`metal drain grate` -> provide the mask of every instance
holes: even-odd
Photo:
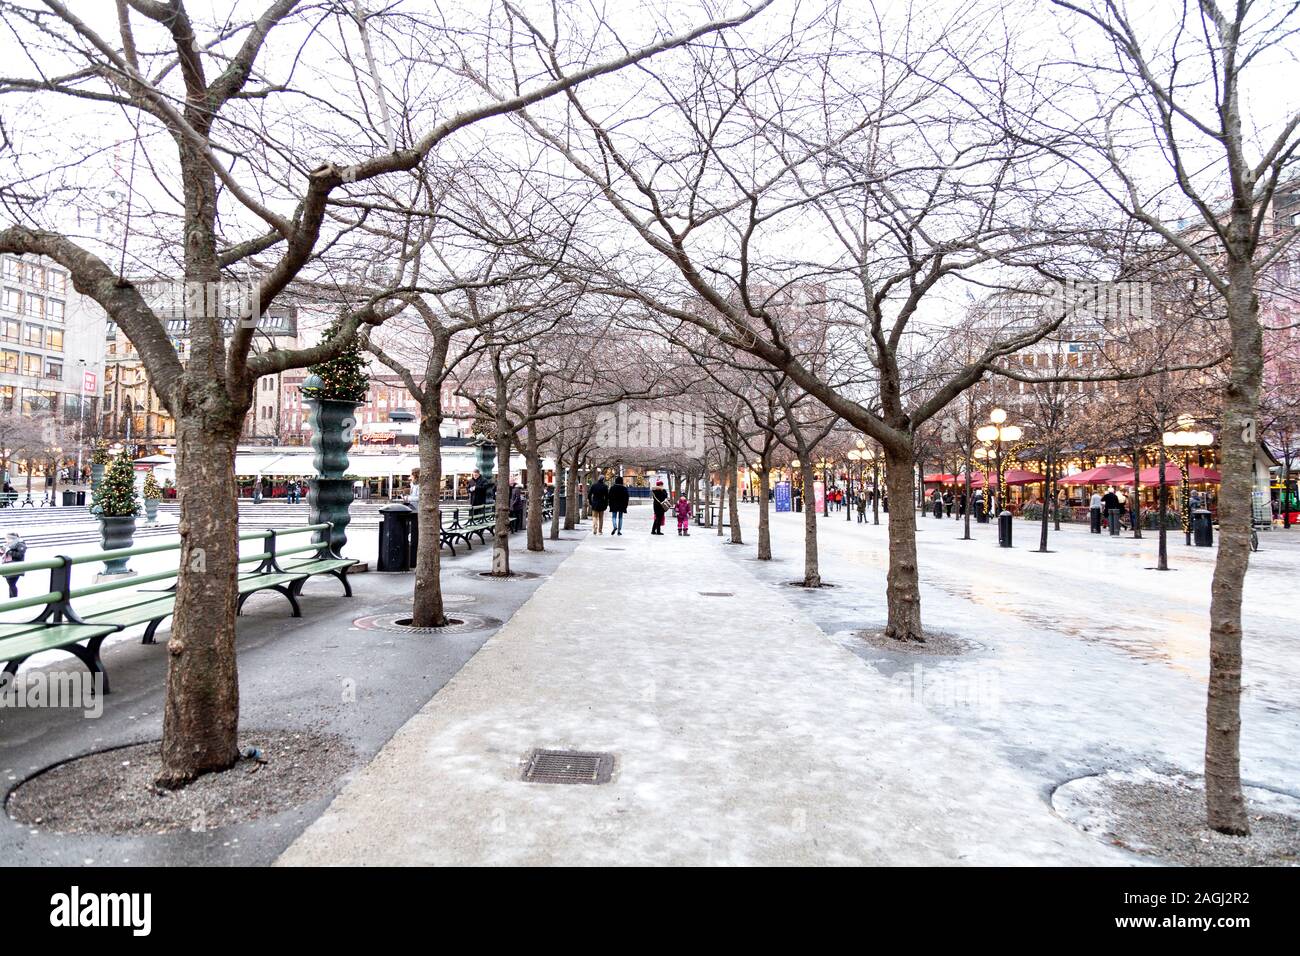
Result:
[[[698,592],[699,596],[714,597],[729,597],[734,596],[734,592]]]
[[[522,781],[555,784],[606,784],[611,778],[614,760],[613,754],[605,752],[560,751],[537,749],[530,754],[522,776]]]

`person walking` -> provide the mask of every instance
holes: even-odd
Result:
[[[1089,501],[1090,515],[1090,531],[1097,534],[1101,534],[1101,521],[1103,505],[1103,498],[1101,494],[1094,489]]]
[[[601,474],[588,490],[588,504],[592,514],[592,529],[594,534],[603,535],[604,519],[604,514],[608,506],[608,493],[609,489],[603,474]]]
[[[677,518],[677,530],[679,536],[689,536],[690,506],[685,494],[681,494],[675,505],[675,511]]]
[[[521,531],[524,525],[525,496],[521,487],[516,481],[510,481],[510,502],[511,526],[513,531]]]
[[[1127,495],[1122,488],[1117,493],[1118,508],[1120,513],[1119,518],[1121,529],[1128,530],[1128,500]]]
[[[1120,517],[1119,513],[1120,509],[1120,503],[1119,498],[1112,486],[1102,497],[1102,503],[1108,522],[1113,522],[1115,527],[1111,530],[1112,535],[1117,533]]]
[[[608,507],[611,514],[611,534],[621,536],[624,519],[629,503],[629,493],[622,476],[615,476],[614,485],[608,489]]]
[[[26,556],[27,545],[17,533],[11,532],[5,536],[5,545],[3,553],[0,557],[0,563],[9,564],[22,562]],[[9,598],[17,598],[18,582],[22,572],[11,575],[4,575],[8,584]]]
[[[668,493],[661,479],[656,484],[651,496],[654,516],[651,535],[662,535],[662,528],[668,509]]]
[[[477,468],[472,471],[472,476],[469,486],[469,499],[471,509],[487,505],[488,491],[490,482],[480,474]]]

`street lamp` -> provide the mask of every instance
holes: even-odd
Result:
[[[823,456],[818,462],[822,477],[823,491],[823,517],[829,517],[829,475],[828,470],[832,463],[831,461]]]
[[[1199,449],[1211,446],[1215,440],[1213,434],[1207,431],[1196,431],[1191,429],[1195,422],[1191,415],[1183,415],[1178,418],[1179,430],[1162,433],[1162,444],[1176,453],[1181,450],[1181,458],[1175,457],[1181,471],[1182,521],[1186,546],[1192,544],[1190,494],[1190,471],[1192,454]]]
[[[850,513],[855,510],[853,506],[854,501],[852,470],[856,463],[859,471],[858,478],[858,483],[860,486],[861,476],[860,472],[862,456],[859,450],[852,449],[847,453],[847,457],[850,463],[850,483],[849,506],[846,511]],[[851,520],[851,514],[846,514],[846,520]]]
[[[1000,408],[994,408],[989,415],[991,424],[983,426],[976,431],[976,438],[987,446],[994,446],[995,464],[995,473],[997,480],[997,494],[994,515],[1000,515],[1004,502],[1002,447],[1004,442],[1018,442],[1023,436],[1023,430],[1017,425],[1006,425],[1007,412]]]

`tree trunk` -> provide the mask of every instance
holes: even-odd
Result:
[[[1168,501],[1168,488],[1165,473],[1167,461],[1164,445],[1162,441],[1158,452],[1159,472],[1158,499],[1158,562],[1157,569],[1163,571],[1168,570],[1168,558],[1166,516]]]
[[[497,463],[494,537],[491,574],[495,576],[505,577],[510,575],[510,551],[509,547],[510,525],[510,503],[509,474],[512,432],[508,425],[499,422],[497,432]]]
[[[565,478],[566,482],[566,512],[564,520],[564,530],[575,530],[578,517],[578,468],[580,460],[580,448],[575,447],[571,454]]]
[[[808,493],[813,488],[814,474],[812,465],[806,455],[801,457],[800,464],[804,489],[803,504],[805,539],[805,567],[803,585],[810,588],[820,588],[822,584],[819,568],[819,553],[817,535],[817,516],[815,504],[815,496],[811,499]]]
[[[743,544],[738,509],[738,481],[737,477],[739,461],[738,447],[733,444],[729,453],[728,460],[729,476],[730,480],[728,490],[728,504],[730,523],[730,543],[738,545]]]
[[[914,507],[896,507],[890,510],[888,523],[889,563],[887,582],[887,599],[888,617],[885,631],[886,637],[903,642],[924,642],[921,618],[918,563],[915,538],[917,513]],[[909,448],[901,451],[885,448],[885,485],[892,502],[915,502],[915,496],[913,464]]]
[[[557,442],[555,449],[555,468],[553,477],[552,498],[552,515],[549,536],[551,540],[560,540],[561,517],[559,511],[559,500],[561,488],[561,483],[564,479],[564,451],[562,443]]]
[[[179,418],[177,432],[177,474],[181,545],[175,607],[168,652],[162,747],[162,769],[156,784],[167,789],[176,789],[206,773],[228,769],[238,760],[239,689],[235,647],[235,627],[238,592],[238,501],[234,470],[235,449],[243,420],[243,409],[232,409],[224,421],[214,422],[201,411],[184,411]]]
[[[1046,467],[1047,473],[1044,477],[1044,489],[1041,518],[1039,552],[1048,553],[1049,511],[1053,510],[1053,502],[1049,494],[1051,489],[1052,459],[1052,453],[1049,449],[1046,454]]]
[[[526,437],[525,454],[527,465],[527,514],[526,519],[527,551],[540,552],[545,551],[542,518],[544,500],[544,480],[541,455],[537,435],[536,422],[529,422],[526,428]]]
[[[426,406],[422,411],[418,437],[420,468],[420,490],[417,521],[419,530],[413,605],[412,625],[418,627],[441,627],[447,624],[440,579],[441,559],[440,493],[442,480],[440,427],[442,420],[440,388],[430,387],[426,389]]]
[[[1242,596],[1250,552],[1253,464],[1257,444],[1256,431],[1263,363],[1262,338],[1252,263],[1238,260],[1229,262],[1228,320],[1231,333],[1231,370],[1224,392],[1220,441],[1222,476],[1218,506],[1220,538],[1212,583],[1210,614],[1210,667],[1207,698],[1205,763],[1207,823],[1218,832],[1245,835],[1249,830],[1240,777],[1240,731]],[[1246,228],[1233,223],[1230,232]]]
[[[757,556],[758,560],[771,560],[772,556],[770,540],[770,509],[768,495],[770,483],[769,466],[768,461],[764,459],[761,466],[759,493],[759,515]]]
[[[1141,520],[1140,483],[1139,479],[1140,465],[1140,449],[1134,445],[1132,452],[1132,459],[1134,472],[1131,517],[1133,538],[1138,539],[1143,538]]]

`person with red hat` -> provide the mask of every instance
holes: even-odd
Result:
[[[662,528],[668,509],[668,493],[664,487],[664,481],[658,480],[652,494],[652,502],[654,513],[654,519],[651,534],[656,535],[663,535]]]

